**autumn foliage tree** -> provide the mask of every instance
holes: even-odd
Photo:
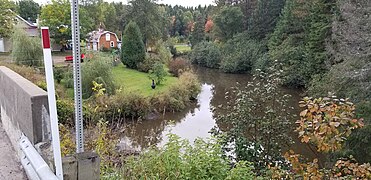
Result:
[[[298,103],[305,109],[300,114],[300,120],[297,121],[298,126],[296,130],[303,143],[311,143],[317,147],[317,151],[322,152],[334,152],[339,150],[343,147],[344,141],[355,129],[363,127],[363,120],[355,118],[355,105],[347,99],[340,99],[335,96],[330,95],[329,97],[315,99],[307,97]],[[370,163],[362,164],[358,164],[351,156],[349,159],[345,158],[337,160],[332,169],[321,169],[318,164],[318,159],[315,159],[311,162],[306,162],[302,160],[301,155],[295,153],[295,152],[291,150],[285,154],[286,160],[290,162],[292,166],[292,172],[285,171],[276,167],[271,167],[272,172],[272,179],[295,179],[299,178],[308,179],[371,179],[371,168]]]
[[[300,114],[301,119],[297,121],[298,125],[299,125],[296,130],[299,134],[301,141],[306,143],[310,142],[316,145],[319,151],[326,152],[335,151],[341,149],[345,139],[351,134],[352,130],[363,127],[362,119],[356,119],[354,111],[355,111],[355,105],[347,99],[339,99],[334,96],[329,97],[314,99],[306,97],[300,103],[300,107],[306,108]]]
[[[213,20],[209,17],[205,25],[205,31],[206,33],[210,33],[212,30],[214,25]]]

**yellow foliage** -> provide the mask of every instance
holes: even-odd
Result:
[[[362,119],[355,119],[355,105],[347,99],[337,99],[335,95],[330,97],[314,99],[307,97],[300,101],[300,106],[305,108],[300,114],[301,119],[296,122],[298,126],[296,130],[299,134],[301,141],[306,143],[311,142],[317,146],[317,150],[323,152],[335,151],[341,149],[344,141],[350,134],[352,130],[363,127]]]

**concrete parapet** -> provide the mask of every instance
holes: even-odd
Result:
[[[50,127],[47,92],[46,92],[18,74],[4,66],[0,66],[0,96],[1,118],[5,129],[12,142],[13,146],[17,147],[16,141],[18,140],[22,132],[28,137],[32,144],[36,144],[43,141],[50,141]]]

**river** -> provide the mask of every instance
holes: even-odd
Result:
[[[182,138],[193,142],[197,137],[204,138],[210,137],[209,131],[214,127],[218,127],[217,121],[215,121],[213,108],[219,105],[225,105],[227,101],[224,94],[237,84],[246,85],[251,79],[251,75],[243,74],[229,74],[223,73],[218,70],[200,67],[193,67],[194,71],[197,75],[202,85],[202,90],[198,97],[197,102],[180,112],[172,113],[168,113],[154,120],[146,120],[133,123],[128,125],[123,129],[120,143],[122,147],[135,149],[139,151],[152,145],[162,146],[168,141],[167,136],[170,132],[178,135]],[[305,155],[306,158],[312,159],[318,155],[306,145],[302,144],[297,138],[297,134],[293,132],[292,136],[295,142],[290,148],[296,152]],[[296,89],[289,89],[281,88],[282,92],[291,95],[290,104],[291,106],[295,107],[294,112],[295,114],[299,114],[298,103],[301,97],[301,91]],[[295,122],[297,117],[293,117],[292,121]]]

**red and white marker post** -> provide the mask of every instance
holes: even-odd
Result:
[[[50,116],[51,123],[52,143],[54,159],[56,170],[56,176],[57,176],[59,180],[63,180],[63,173],[61,155],[60,143],[58,123],[57,110],[56,105],[55,90],[53,70],[53,62],[51,53],[50,42],[49,31],[48,27],[41,27],[42,42],[43,48],[44,62],[46,78],[47,86],[48,100]]]

